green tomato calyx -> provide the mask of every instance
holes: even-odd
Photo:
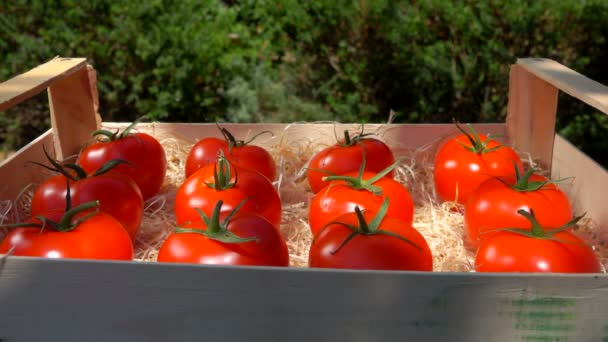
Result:
[[[549,180],[549,179],[542,181],[530,181],[530,177],[538,170],[532,168],[528,170],[522,175],[518,166],[514,162],[516,181],[514,185],[510,186],[513,190],[520,192],[531,192],[543,189],[546,185],[551,184],[557,185],[557,183],[573,178],[571,177],[565,178],[557,180]]]
[[[274,134],[270,131],[263,131],[258,133],[253,136],[247,141],[241,140],[237,140],[232,133],[225,128],[221,127],[216,124],[218,128],[224,137],[226,142],[228,143],[228,147],[229,153],[232,153],[232,149],[235,147],[240,147],[248,145],[254,141],[255,139],[264,134],[269,134],[274,137]]]
[[[389,204],[389,199],[385,198],[381,206],[376,214],[369,223],[367,222],[361,210],[357,205],[354,210],[358,220],[358,226],[351,225],[340,221],[333,221],[327,224],[324,229],[331,224],[339,224],[344,226],[351,230],[351,234],[330,254],[336,254],[347,244],[354,238],[359,235],[367,236],[378,235],[387,235],[401,240],[420,250],[420,247],[406,238],[393,232],[380,229],[380,226],[388,210]]]
[[[199,208],[195,208],[202,221],[204,222],[207,228],[204,230],[200,229],[186,228],[178,227],[174,229],[175,233],[193,233],[200,234],[210,239],[224,243],[243,243],[253,241],[257,241],[257,237],[248,237],[246,238],[240,237],[231,232],[227,227],[228,224],[233,217],[248,199],[246,198],[225,217],[223,221],[220,221],[221,212],[221,208],[223,204],[223,200],[219,200],[214,207],[211,218],[209,217]]]
[[[355,190],[363,190],[368,191],[377,196],[383,195],[382,188],[374,184],[392,171],[401,163],[401,158],[397,159],[394,163],[389,166],[368,179],[363,179],[363,175],[365,170],[366,162],[365,154],[364,153],[362,162],[359,168],[357,176],[355,177],[340,175],[336,175],[326,176],[321,179],[324,181],[330,181],[339,180],[343,181],[351,188]]]
[[[232,188],[237,184],[238,180],[238,174],[237,170],[229,161],[223,154],[221,150],[214,165],[214,172],[213,176],[214,180],[212,183],[206,182],[205,183],[208,187],[212,188],[218,191],[226,190]],[[231,181],[232,176],[232,172],[234,172],[234,181]]]
[[[370,136],[374,135],[374,133],[363,133],[364,131],[364,125],[361,125],[361,129],[359,133],[356,134],[351,137],[350,133],[348,130],[344,130],[343,133],[343,139],[341,140],[338,138],[336,133],[334,132],[336,136],[336,140],[338,141],[339,146],[346,147],[353,146],[357,144],[362,140]]]
[[[143,115],[134,121],[121,132],[118,128],[113,132],[108,130],[102,129],[96,130],[91,133],[92,136],[95,137],[101,136],[105,138],[100,141],[105,142],[109,142],[119,140],[128,136],[132,135],[131,131],[135,128],[135,126],[148,117],[147,115]]]
[[[506,231],[531,238],[540,239],[551,240],[563,243],[566,242],[553,237],[558,233],[573,229],[577,224],[585,215],[585,213],[579,216],[577,216],[559,228],[553,229],[547,229],[540,224],[536,217],[532,208],[529,208],[529,211],[525,209],[519,209],[517,212],[528,220],[531,224],[531,228],[499,228],[484,232],[483,234],[494,232]]]
[[[489,148],[487,146],[489,142],[493,141],[489,135],[488,135],[486,140],[482,141],[480,137],[476,131],[471,124],[467,123],[466,125],[467,129],[465,130],[456,120],[455,123],[456,127],[466,136],[472,146],[468,146],[460,141],[456,140],[463,148],[471,152],[479,155],[495,151],[505,146],[499,144],[495,147]]]
[[[97,170],[93,173],[89,175],[86,172],[81,166],[73,163],[64,163],[62,164],[58,161],[52,158],[46,149],[45,145],[43,145],[43,151],[47,159],[52,166],[50,166],[37,162],[30,162],[32,163],[54,172],[60,173],[69,180],[76,181],[84,179],[90,176],[99,176],[111,170],[120,164],[126,164],[132,166],[134,165],[126,160],[118,159],[113,159],[106,162]]]

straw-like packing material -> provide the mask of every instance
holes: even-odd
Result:
[[[434,271],[443,272],[469,272],[474,270],[474,252],[465,246],[463,217],[456,203],[439,203],[436,197],[433,180],[433,156],[441,141],[439,140],[415,150],[399,144],[399,142],[385,140],[401,161],[395,171],[395,179],[405,185],[409,190],[415,205],[413,226],[425,237],[433,254]],[[309,188],[305,173],[308,162],[313,155],[327,145],[312,140],[292,141],[284,135],[277,135],[259,144],[270,150],[277,164],[278,176],[275,185],[279,192],[283,206],[281,229],[288,245],[292,267],[307,267],[308,259],[308,252],[312,239],[308,224],[308,205],[313,195]],[[155,262],[159,247],[175,226],[173,211],[174,197],[179,186],[184,180],[185,161],[188,153],[195,141],[177,136],[163,135],[152,126],[141,130],[156,137],[161,143],[166,151],[168,162],[167,175],[161,193],[145,202],[145,213],[141,228],[135,239],[135,260],[142,262]],[[582,219],[574,232],[591,245],[601,262],[604,272],[608,263],[608,247],[601,239],[600,228],[589,219]],[[26,217],[33,186],[24,190],[17,202],[20,217]],[[0,203],[0,219],[5,217],[16,207],[9,203]],[[526,167],[535,166],[535,162],[528,156],[522,156]],[[378,130],[378,138],[383,139],[383,130]],[[247,137],[236,137],[242,139]]]

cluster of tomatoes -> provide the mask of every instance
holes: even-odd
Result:
[[[434,170],[434,180],[439,200],[458,202],[464,212],[465,240],[468,246],[475,251],[475,270],[479,272],[546,272],[589,273],[601,272],[601,267],[592,249],[573,233],[573,229],[582,216],[574,217],[571,205],[565,194],[550,180],[531,169],[524,171],[520,158],[510,147],[501,145],[487,136],[478,133],[469,125],[467,130],[457,126],[463,133],[443,144],[436,156]]]
[[[474,131],[470,125],[466,130],[457,125],[462,134],[444,143],[436,156],[434,168],[435,189],[439,200],[460,203],[463,211],[467,245],[476,251],[475,270],[482,272],[601,272],[601,267],[592,249],[572,232],[580,217],[574,217],[569,201],[555,183],[531,170],[525,171],[517,154],[510,148]],[[145,133],[131,132],[137,121],[121,132],[97,131],[93,135],[105,137],[83,149],[75,163],[60,163],[47,156],[50,164],[43,166],[56,172],[36,188],[31,201],[31,217],[28,221],[12,225],[13,229],[0,244],[0,253],[43,257],[129,260],[133,259],[133,239],[140,228],[144,210],[144,201],[156,195],[160,190],[166,174],[167,162],[164,149],[155,138]],[[313,238],[309,252],[309,267],[433,271],[432,253],[426,240],[413,226],[414,205],[408,189],[394,178],[394,169],[400,164],[387,144],[362,132],[352,135],[346,130],[342,140],[317,152],[307,164],[307,180],[313,195],[308,207],[308,222]],[[273,182],[277,178],[275,161],[268,151],[247,141],[237,140],[227,129],[218,127],[225,138],[204,137],[191,147],[184,170],[186,178],[176,192],[174,210],[176,226],[159,249],[157,261],[214,264],[277,266],[289,266],[289,255],[286,242],[281,232],[282,203]]]
[[[103,130],[93,132],[93,136],[103,136],[103,139],[84,148],[79,155],[76,163],[59,163],[46,154],[50,165],[39,164],[53,171],[55,175],[48,178],[37,186],[30,201],[30,220],[10,225],[13,229],[0,244],[0,252],[20,256],[31,256],[55,258],[74,258],[116,260],[131,260],[133,256],[133,239],[140,228],[144,212],[144,201],[159,193],[165,177],[167,165],[165,152],[158,140],[148,134],[131,132],[137,121],[120,133]]]

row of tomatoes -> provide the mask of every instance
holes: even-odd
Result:
[[[554,184],[531,170],[525,173],[517,153],[470,128],[459,136],[446,142],[437,154],[434,171],[435,189],[440,200],[460,202],[463,206],[468,243],[476,250],[476,270],[481,271],[527,271],[600,272],[600,267],[591,249],[571,232],[576,221],[566,197]],[[77,257],[107,259],[132,259],[132,241],[141,223],[144,200],[153,196],[160,190],[166,171],[166,156],[158,141],[144,133],[131,133],[133,125],[121,132],[98,131],[105,139],[87,147],[82,151],[76,164],[60,164],[48,158],[57,174],[39,186],[32,199],[30,220],[23,227],[12,230],[0,245],[0,252],[51,257]],[[362,132],[352,137],[346,131],[343,140],[319,152],[311,159],[307,169],[308,182],[314,195],[309,207],[309,225],[314,237],[310,250],[309,265],[315,267],[432,270],[432,254],[424,238],[412,225],[414,207],[407,188],[392,178],[394,168],[400,163],[386,144]],[[160,248],[157,261],[231,264],[287,266],[290,258],[281,231],[281,201],[272,183],[276,176],[276,167],[271,155],[262,148],[237,139],[224,128],[220,128],[225,139],[204,138],[194,145],[188,156],[185,171],[187,178],[176,194],[174,209],[177,227]]]

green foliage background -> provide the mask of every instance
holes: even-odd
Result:
[[[385,122],[391,110],[397,113],[395,122],[450,122],[453,117],[465,122],[495,122],[505,120],[509,67],[517,58],[530,56],[552,58],[604,84],[608,84],[608,2],[603,0],[490,0],[486,1],[458,0],[399,1],[391,0],[254,0],[232,1],[207,0],[91,1],[62,0],[36,1],[17,0],[2,4],[0,18],[0,79],[4,80],[59,55],[87,57],[97,70],[103,118],[109,121],[128,121],[147,113],[155,120],[179,122],[282,122],[324,120],[348,122]],[[560,97],[558,129],[576,144],[605,165],[608,161],[603,152],[608,146],[608,117],[565,97]],[[0,113],[0,143],[10,149],[23,145],[48,127],[47,106],[43,95],[38,101],[29,101],[13,110]]]

